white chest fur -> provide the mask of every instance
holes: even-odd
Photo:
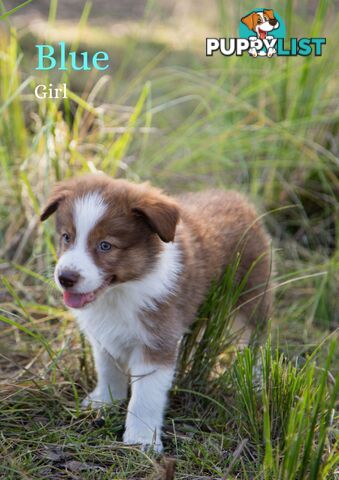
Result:
[[[139,318],[140,311],[155,310],[155,303],[165,299],[171,293],[175,292],[176,281],[181,269],[180,256],[180,251],[175,243],[169,243],[164,245],[155,268],[141,279],[125,283],[109,289],[93,303],[80,310],[73,310],[81,329],[90,339],[97,341],[112,357],[126,361],[134,347],[141,345],[151,346],[153,340]]]

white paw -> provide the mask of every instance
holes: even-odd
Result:
[[[249,50],[249,52],[253,57],[257,57],[258,53],[257,55],[257,50],[254,48],[253,48]]]
[[[109,387],[99,388],[97,387],[82,401],[81,406],[84,408],[90,407],[94,409],[98,409],[106,405],[112,404],[112,400],[121,400],[125,397],[110,391]]]
[[[119,386],[119,384],[115,386],[113,385],[102,384],[98,384],[93,391],[81,402],[81,407],[85,408],[89,406],[96,409],[103,407],[105,405],[110,405],[112,402],[112,400],[125,400],[127,396],[127,385],[123,385]]]
[[[130,445],[138,445],[143,451],[151,449],[160,454],[163,450],[163,446],[160,439],[160,435],[145,426],[144,428],[136,427],[137,426],[131,427],[127,426],[124,434],[123,439],[124,443]]]
[[[105,401],[99,396],[93,395],[94,391],[93,393],[87,396],[81,403],[82,408],[86,408],[89,407],[93,409],[99,409],[105,405],[107,405],[111,403],[111,401]]]

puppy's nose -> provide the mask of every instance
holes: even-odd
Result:
[[[273,18],[274,19],[270,19],[269,22],[270,25],[275,26],[277,23],[278,22],[277,19]]]
[[[79,279],[80,276],[78,272],[68,270],[64,270],[58,275],[58,279],[61,285],[62,286],[67,289],[72,287],[76,284]]]

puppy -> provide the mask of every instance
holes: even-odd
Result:
[[[244,340],[248,340],[253,329],[264,325],[271,306],[269,239],[262,227],[253,206],[240,194],[233,191],[210,191],[186,194],[173,198],[146,184],[135,184],[99,175],[90,175],[61,182],[56,185],[41,216],[42,222],[56,211],[56,224],[59,237],[59,259],[55,268],[55,282],[63,293],[63,300],[73,313],[92,346],[97,373],[97,386],[82,404],[97,407],[117,399],[126,399],[129,377],[131,381],[131,396],[128,407],[124,440],[128,444],[140,444],[145,448],[152,445],[158,452],[162,449],[161,432],[167,397],[174,375],[179,342],[183,334],[187,332],[212,282],[219,279],[227,266],[240,256],[235,282],[239,283],[247,276],[246,287],[238,302],[236,325]]]
[[[266,35],[271,31],[275,29],[279,28],[279,21],[275,18],[273,10],[265,9],[263,11],[253,12],[242,18],[241,20],[248,28],[256,33],[257,37],[262,40],[266,39],[271,39],[274,37]],[[261,50],[259,53],[260,56],[265,56],[272,57],[276,53],[276,49],[270,47],[267,52]],[[253,48],[248,51],[252,56],[256,57],[258,54],[256,49]],[[250,37],[250,39],[254,38],[256,37]]]

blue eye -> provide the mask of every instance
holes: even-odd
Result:
[[[99,250],[105,252],[109,251],[110,249],[111,251],[112,246],[109,242],[103,241],[101,242],[100,242],[99,246]]]
[[[70,235],[67,233],[63,233],[62,236],[63,241],[65,244],[69,244],[71,239]]]

